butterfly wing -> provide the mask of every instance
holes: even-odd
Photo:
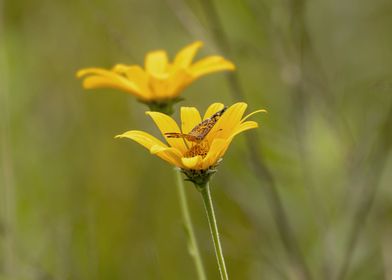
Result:
[[[226,111],[227,107],[224,107],[223,109],[217,112],[210,117],[211,118],[206,119],[194,127],[188,134],[172,132],[165,133],[165,136],[169,138],[183,138],[191,142],[198,142],[202,141],[211,130],[222,115],[225,111]]]

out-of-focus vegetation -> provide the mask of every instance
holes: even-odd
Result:
[[[84,91],[75,76],[76,70],[89,66],[110,67],[117,63],[142,64],[146,51],[163,48],[174,54],[181,47],[197,39],[206,42],[201,55],[221,53],[235,62],[242,93],[251,110],[266,107],[268,115],[258,116],[261,127],[249,133],[257,134],[261,140],[250,147],[242,135],[235,140],[212,182],[212,189],[229,275],[233,279],[353,279],[357,280],[392,279],[392,165],[390,151],[392,144],[392,2],[388,0],[363,1],[247,0],[236,1],[154,0],[143,1],[39,0],[1,0],[0,19],[0,169],[0,279],[14,280],[49,279],[196,279],[196,273],[187,251],[172,168],[131,141],[115,140],[112,136],[131,129],[142,129],[158,135],[157,130],[145,114],[146,108],[129,95],[113,90]],[[202,78],[184,92],[182,105],[205,107],[216,100],[230,105],[238,96],[229,77],[221,73]],[[188,196],[199,243],[209,279],[218,279],[218,272],[201,198],[189,183]],[[277,226],[276,203],[265,190],[269,186],[277,189],[290,226],[285,235]],[[261,152],[262,160],[273,176],[273,184],[255,172],[250,163],[250,150]]]

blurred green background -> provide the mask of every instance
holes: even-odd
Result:
[[[109,68],[117,63],[143,64],[145,52],[165,48],[172,57],[182,47],[196,40],[203,40],[205,45],[198,57],[219,53],[235,62],[238,68],[236,74],[250,111],[265,107],[270,113],[254,117],[262,126],[249,134],[258,134],[260,139],[251,150],[243,134],[236,138],[212,182],[212,191],[230,279],[385,279],[392,280],[392,163],[390,150],[392,142],[392,2],[388,0],[361,1],[251,0],[210,1],[152,0],[145,1],[103,0],[2,0],[0,10],[0,156],[0,280],[62,279],[197,279],[193,264],[187,250],[172,168],[131,141],[113,139],[114,135],[133,129],[140,129],[158,135],[158,131],[144,112],[146,108],[129,95],[113,90],[84,91],[75,76],[77,69],[93,66]],[[181,105],[196,106],[203,111],[212,102],[234,103],[233,86],[226,74],[218,73],[201,79],[185,90]],[[187,183],[188,197],[199,243],[209,279],[219,279],[218,271],[201,198],[192,185]],[[248,159],[253,148],[262,153],[262,160],[270,170],[291,226],[286,233],[299,248],[285,246],[277,227],[276,204],[264,189],[272,186],[255,172]],[[299,272],[304,267],[309,269],[310,277]],[[301,254],[306,265],[301,265]]]

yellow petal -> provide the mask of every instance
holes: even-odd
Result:
[[[173,165],[177,166],[178,167],[182,167],[181,157],[182,157],[181,153],[176,148],[170,147],[165,147],[158,145],[156,145],[151,147],[150,152],[153,154],[157,155],[157,156]]]
[[[226,152],[226,151],[230,145],[230,144],[233,139],[232,137],[228,137],[230,138],[226,139],[226,143],[222,150],[221,149],[219,156],[218,154],[218,159],[222,157],[223,157],[223,156]]]
[[[77,72],[77,77],[80,78],[87,75],[95,75],[113,79],[114,80],[120,80],[120,81],[125,78],[112,71],[100,68],[84,68],[86,69],[82,69]]]
[[[203,120],[204,120],[211,117],[213,114],[223,109],[224,108],[224,104],[220,103],[214,103],[210,105],[204,115]]]
[[[86,69],[81,69],[76,72],[76,77],[79,78],[80,78],[88,74],[90,74],[89,71],[91,69],[100,69],[98,68],[84,68]]]
[[[194,169],[199,170],[197,169],[202,169],[201,162],[202,164],[202,157],[199,155],[194,157],[188,158],[184,158],[184,157],[181,159],[182,163],[186,169]]]
[[[126,73],[129,69],[130,67],[129,65],[121,64],[116,64],[112,69],[112,71],[119,74],[123,74],[126,75]]]
[[[234,129],[238,126],[245,111],[247,107],[247,104],[242,102],[238,102],[228,108],[224,114],[220,118],[207,136],[209,144],[213,138],[228,138],[232,134]]]
[[[181,107],[181,118],[182,132],[186,134],[190,132],[193,128],[201,122],[201,119],[199,111],[194,107]]]
[[[222,155],[223,157],[223,152],[227,147],[229,142],[225,139],[214,139],[206,156],[203,160],[202,167],[202,169],[206,169],[216,164],[216,163]]]
[[[168,78],[151,75],[149,78],[149,87],[150,85],[152,95],[157,99],[163,99],[170,98],[171,95],[169,87],[170,85],[168,81]]]
[[[155,98],[160,99],[169,99],[175,97],[179,95],[181,90],[187,86],[191,81],[191,76],[184,70],[179,70],[169,75],[162,75],[158,76],[154,75],[150,76],[150,87]]]
[[[156,154],[162,152],[169,152],[179,158],[183,157],[182,156],[181,152],[177,149],[173,147],[169,147],[160,145],[155,145],[151,147],[150,152],[152,154]]]
[[[258,126],[258,123],[253,121],[248,121],[241,123],[232,133],[230,137],[233,137],[247,130],[248,130],[259,127]]]
[[[140,90],[143,93],[144,99],[153,99],[154,97],[151,91],[148,82],[149,84],[149,79],[148,75],[141,67],[136,65],[128,66],[120,64],[117,64],[113,69],[113,70],[126,76],[128,80],[129,80],[135,84]]]
[[[129,131],[115,137],[118,138],[127,138],[131,139],[140,144],[149,150],[153,154],[157,155],[157,156],[173,165],[180,167],[182,166],[181,159],[182,154],[176,149],[168,147],[159,140],[147,133],[142,131],[132,130],[134,131]]]
[[[191,64],[193,59],[195,55],[199,49],[203,44],[201,41],[197,41],[185,47],[180,51],[178,53],[175,58],[174,63],[175,67],[178,68],[186,68]]]
[[[194,77],[197,78],[207,74],[219,71],[231,70],[235,70],[235,67],[233,63],[219,56],[209,56],[199,61],[192,65],[191,64],[190,70]]]
[[[162,134],[165,138],[169,145],[181,151],[181,153],[185,153],[187,149],[184,142],[182,138],[169,138],[165,136],[165,133],[172,133],[170,132],[179,133],[181,132],[176,122],[170,117],[162,113],[158,112],[146,112],[146,114],[150,116],[153,120]]]
[[[83,87],[88,89],[101,88],[114,88],[133,93],[143,96],[141,93],[139,88],[135,84],[124,77],[111,71],[99,68],[88,68],[86,69],[82,69],[77,72],[77,77],[82,77],[88,75],[93,75],[86,78],[83,83]]]
[[[149,150],[154,146],[158,146],[163,148],[167,148],[167,145],[166,145],[162,142],[153,136],[143,131],[133,130],[132,131],[128,131],[120,135],[118,135],[114,138],[127,138],[131,139],[140,144]]]
[[[263,109],[259,109],[261,110],[257,110],[249,114],[242,119],[241,122],[243,122],[247,119],[253,115],[257,113],[262,113],[260,112],[265,113],[267,113],[267,111]]]
[[[157,51],[151,52],[146,55],[145,64],[145,68],[147,72],[157,76],[161,75],[166,72],[168,61],[167,53],[162,50]]]
[[[116,82],[111,79],[105,77],[95,76],[90,76],[92,77],[88,77],[83,80],[83,88],[88,89],[110,88],[116,89],[130,93],[136,96],[140,99],[145,99],[145,97],[142,92],[141,92],[133,86],[129,86],[129,84],[120,82]]]
[[[173,73],[172,73],[168,80],[169,86],[168,84],[168,89],[167,89],[169,94],[168,98],[172,98],[178,96],[183,89],[191,83],[193,79],[191,75],[186,71],[182,69],[181,69],[177,71]]]
[[[141,67],[137,65],[133,65],[129,66],[122,64],[118,64],[113,67],[112,71],[123,75],[127,78],[132,81],[137,81],[141,80],[145,84],[147,84],[148,79],[148,75],[147,74]]]

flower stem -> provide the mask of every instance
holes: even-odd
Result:
[[[274,218],[276,224],[282,241],[288,255],[294,266],[294,270],[299,274],[298,278],[306,280],[312,280],[313,278],[309,269],[289,220],[289,216],[284,207],[280,193],[278,191],[274,175],[266,164],[260,151],[256,144],[260,142],[256,133],[250,133],[245,135],[250,156],[251,163],[259,180],[263,185],[263,189],[268,197],[268,201],[275,217]],[[209,27],[216,42],[216,46],[224,53],[231,57],[232,49],[217,10],[215,1],[207,0],[200,1],[205,14]],[[238,74],[234,73],[230,73],[226,75],[232,97],[236,100],[245,100],[245,90],[240,81]]]
[[[208,181],[205,185],[197,186],[197,187],[200,192],[202,196],[205,207],[210,228],[211,233],[213,240],[215,251],[222,280],[228,280],[228,276],[221,244],[220,241],[218,229],[214,212],[212,200]]]
[[[187,234],[188,240],[188,251],[192,258],[198,275],[198,280],[207,280],[206,276],[200,253],[197,241],[195,235],[191,218],[188,205],[185,191],[183,181],[180,170],[176,170],[177,187],[182,215],[184,226]]]

